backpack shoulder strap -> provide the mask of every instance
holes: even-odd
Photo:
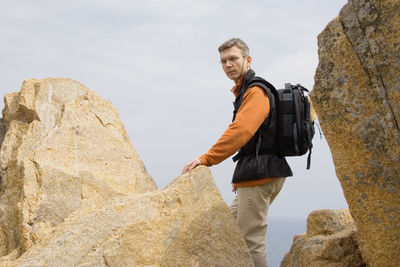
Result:
[[[266,80],[260,77],[257,76],[249,82],[248,87],[256,86],[256,85],[260,86],[264,88],[266,87],[272,91],[273,93],[277,91],[275,87],[270,83]]]
[[[271,93],[276,100],[278,96],[278,93],[275,87],[270,83],[264,79],[260,77],[255,77],[255,79],[249,83],[249,88],[255,86],[259,86],[264,89],[264,90],[267,94],[269,99],[270,99],[270,104],[275,104],[271,102],[275,100],[271,97]]]

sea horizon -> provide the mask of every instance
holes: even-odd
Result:
[[[298,234],[306,232],[306,228],[307,218],[294,218],[276,217],[272,217],[268,219],[267,238],[267,258],[269,267],[279,267],[282,260],[288,251],[289,252],[292,245],[294,236]]]

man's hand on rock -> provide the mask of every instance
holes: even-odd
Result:
[[[182,174],[184,174],[190,171],[196,167],[196,166],[201,165],[201,163],[199,159],[194,159],[192,160],[185,165],[181,173]]]

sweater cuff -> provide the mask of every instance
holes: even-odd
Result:
[[[202,165],[204,165],[208,167],[210,167],[212,165],[208,160],[206,154],[205,154],[201,156],[200,155],[199,159]]]

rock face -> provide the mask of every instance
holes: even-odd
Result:
[[[352,215],[357,226],[360,246],[363,257],[369,266],[398,266],[400,261],[400,116],[400,0],[353,0],[348,2],[341,11],[339,16],[330,23],[319,36],[319,65],[316,72],[312,101],[331,150],[337,174],[340,181]]]
[[[307,222],[307,233],[300,234],[295,236],[291,249],[285,256],[280,266],[283,267],[361,267],[366,266],[362,259],[358,246],[355,224],[347,208],[340,210],[320,210],[312,212],[309,216]]]
[[[110,103],[79,83],[68,79],[25,80],[21,92],[5,95],[4,119],[0,119],[0,136],[1,148],[0,157],[2,182],[0,196],[0,257],[0,266],[201,266],[213,264],[220,266],[252,266],[252,261],[243,238],[228,209],[221,197],[207,168],[198,168],[190,174],[179,177],[162,191],[158,190],[132,145],[115,109]]]
[[[1,173],[2,180],[0,202],[0,255],[7,255],[16,248],[20,254],[42,239],[75,210],[101,202],[117,195],[126,195],[158,189],[147,173],[142,162],[133,147],[114,107],[89,89],[77,82],[66,79],[45,79],[40,81],[34,80],[25,81],[20,92],[5,95],[5,101],[3,130],[5,134],[0,153]]]
[[[54,230],[54,233],[41,243],[34,246],[15,261],[4,261],[2,266],[30,267],[55,266],[155,266],[253,266],[252,260],[244,240],[227,207],[219,193],[207,167],[199,167],[190,173],[179,177],[169,184],[164,190],[128,196],[118,196],[103,204],[94,206],[89,210],[76,212],[70,216]]]

